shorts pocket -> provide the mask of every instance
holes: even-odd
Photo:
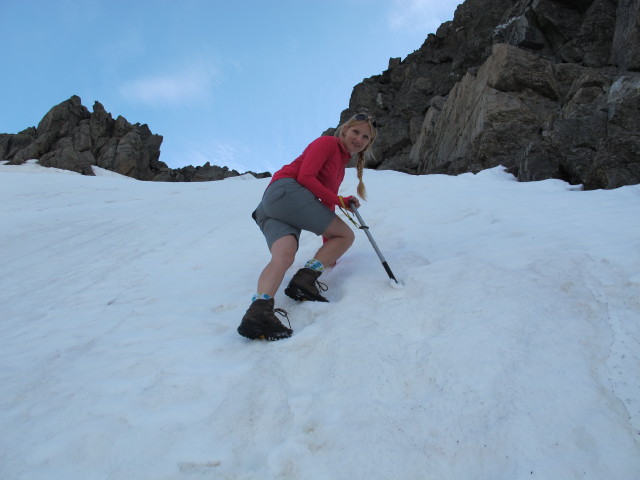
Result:
[[[287,193],[286,184],[282,184],[278,181],[268,187],[263,196],[262,200],[262,204],[267,206],[271,205],[279,200]]]

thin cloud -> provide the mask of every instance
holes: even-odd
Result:
[[[393,0],[392,6],[388,16],[389,28],[394,31],[403,30],[407,30],[418,33],[434,33],[441,24],[453,18],[453,13],[456,7],[461,3],[460,0]]]
[[[156,106],[188,107],[211,103],[214,97],[214,89],[218,75],[217,70],[210,65],[203,63],[199,63],[172,71],[131,80],[122,84],[119,89],[119,93],[128,101]]]

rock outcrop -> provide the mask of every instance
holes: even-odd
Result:
[[[367,111],[375,116],[380,127],[379,138],[374,150],[377,160],[368,164],[368,168],[391,169],[414,174],[472,172],[502,164],[523,181],[559,178],[591,188],[611,188],[640,182],[640,54],[640,0],[468,0],[457,8],[453,21],[443,24],[434,35],[429,35],[422,47],[404,60],[391,59],[387,71],[365,80],[354,88],[348,108],[341,113],[340,122],[359,111]]]
[[[241,175],[237,171],[210,165],[172,169],[159,160],[162,137],[151,132],[147,125],[131,124],[121,115],[114,120],[99,102],[95,102],[92,114],[82,105],[80,97],[74,96],[49,110],[37,127],[31,127],[17,134],[0,134],[0,159],[9,160],[9,164],[20,164],[30,159],[38,159],[39,164],[73,171],[86,175],[93,175],[93,165],[141,180],[166,181],[210,181]],[[259,175],[248,171],[258,178],[270,176],[267,172]]]
[[[92,114],[83,106],[78,96],[74,96],[55,106],[45,115],[36,128],[31,127],[16,135],[4,134],[0,136],[0,157],[10,160],[10,164],[19,164],[29,159],[38,159],[40,165],[75,171],[85,175],[93,175],[92,164],[124,175],[143,180],[151,180],[168,166],[158,160],[162,137],[151,133],[147,125],[131,124],[120,115],[114,120],[99,102],[95,102]]]

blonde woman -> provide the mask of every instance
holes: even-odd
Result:
[[[276,312],[286,316],[286,311],[274,308],[274,297],[284,278],[285,273],[294,262],[301,231],[305,230],[323,236],[323,244],[313,257],[294,275],[284,293],[295,300],[327,301],[318,288],[326,291],[326,286],[317,281],[326,266],[331,266],[348,250],[355,238],[352,229],[335,214],[335,206],[350,210],[361,205],[355,196],[342,197],[337,194],[344,177],[346,166],[353,155],[357,155],[358,195],[365,200],[366,194],[362,178],[365,160],[377,135],[377,124],[371,116],[360,112],[338,127],[334,136],[323,136],[313,141],[298,158],[275,173],[264,194],[261,202],[253,213],[253,217],[264,235],[272,258],[259,276],[256,294],[238,329],[239,334],[250,339],[277,340],[291,336],[292,330],[284,326],[275,315]]]

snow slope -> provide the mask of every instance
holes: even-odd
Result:
[[[365,172],[370,201],[359,210],[403,288],[394,289],[363,232],[337,266],[323,275],[330,304],[296,303],[279,292],[275,305],[288,310],[295,335],[280,342],[248,341],[235,333],[269,253],[250,215],[269,180],[240,177],[219,182],[182,184],[140,182],[102,171],[94,178],[29,165],[0,165],[0,476],[4,479],[437,479],[595,479],[638,480],[640,469],[640,186],[585,192],[560,181],[518,183],[500,168],[458,176],[409,176],[394,172]],[[298,260],[291,273],[313,255],[319,238],[303,234]],[[349,171],[342,191],[347,195],[355,191],[355,172]]]

